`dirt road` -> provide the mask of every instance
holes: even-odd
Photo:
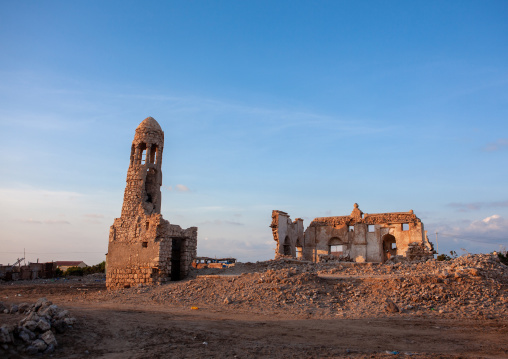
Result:
[[[504,358],[508,357],[508,320],[502,318],[466,320],[405,317],[391,314],[385,317],[354,319],[316,319],[309,315],[307,319],[282,310],[266,315],[225,306],[201,306],[196,310],[188,306],[164,303],[160,304],[139,298],[132,303],[113,301],[98,295],[106,290],[103,283],[90,283],[86,285],[71,281],[64,283],[28,284],[0,284],[1,301],[8,303],[34,302],[43,295],[59,306],[69,310],[78,321],[74,328],[58,336],[59,347],[52,357],[57,358],[274,358],[402,358],[459,358]],[[0,321],[4,319],[7,314],[0,314]],[[89,296],[102,299],[88,300]]]

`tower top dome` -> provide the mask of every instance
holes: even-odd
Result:
[[[158,131],[162,132],[162,130],[160,126],[156,120],[152,117],[148,117],[142,121],[137,128],[136,131],[139,130],[143,130],[145,131],[149,130],[154,131]]]

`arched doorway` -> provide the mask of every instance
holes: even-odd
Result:
[[[291,249],[289,236],[286,236],[284,241],[283,248],[283,254],[286,256],[291,256]]]
[[[389,234],[385,234],[382,239],[383,243],[383,262],[384,262],[396,255],[397,255],[397,253],[396,240],[394,236]]]
[[[344,247],[346,247],[342,240],[338,237],[334,237],[329,240],[329,255],[331,255],[338,258],[339,257],[343,255],[346,248]]]
[[[181,238],[172,238],[171,257],[171,281],[177,281],[182,279],[182,254],[185,253],[183,250],[185,239]]]
[[[303,256],[303,251],[302,240],[299,238],[298,237],[296,244],[296,258],[302,258]]]

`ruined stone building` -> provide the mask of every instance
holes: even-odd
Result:
[[[197,227],[184,229],[165,220],[160,213],[161,207],[161,194],[162,174],[161,169],[164,140],[164,133],[155,118],[148,117],[140,123],[136,130],[132,144],[121,216],[115,219],[113,224],[110,228],[108,252],[106,260],[106,284],[109,289],[124,288],[140,284],[157,284],[172,280],[179,280],[187,275],[192,262],[196,256],[197,240]]]
[[[299,218],[292,221],[287,213],[275,210],[272,213],[272,221],[271,226],[274,239],[277,243],[276,257],[287,256],[316,262],[337,259],[373,262],[383,262],[396,255],[411,259],[424,257],[431,258],[434,252],[421,220],[411,210],[407,212],[364,214],[356,203],[350,216],[325,217],[315,218],[304,232],[303,220]]]

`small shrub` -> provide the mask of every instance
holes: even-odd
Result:
[[[438,255],[436,259],[439,261],[448,261],[452,259],[457,258],[457,253],[454,251],[449,251],[450,255],[444,254],[442,254]]]
[[[84,272],[83,268],[77,267],[70,267],[65,271],[64,275],[67,276],[83,276]]]
[[[501,253],[503,252],[498,252],[498,257],[500,260],[500,262],[506,265],[508,265],[508,254],[507,252]]]
[[[102,262],[93,266],[88,266],[84,268],[84,273],[85,275],[97,273],[104,273],[105,271],[105,261]]]
[[[447,261],[451,260],[451,257],[445,254],[441,254],[437,256],[437,260],[440,261]]]

